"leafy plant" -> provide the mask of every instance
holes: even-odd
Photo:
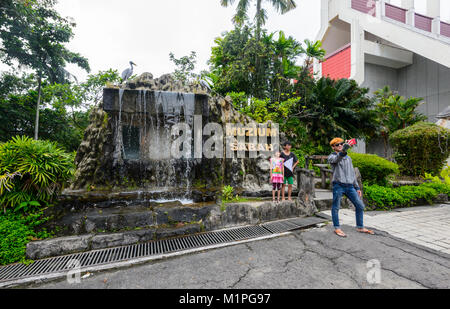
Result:
[[[440,173],[440,177],[438,176],[434,176],[430,173],[425,173],[425,175],[424,179],[428,181],[430,181],[434,183],[444,183],[448,185],[450,185],[450,165],[447,165]]]
[[[234,199],[234,188],[230,186],[225,186],[222,191],[222,199],[225,201],[230,201]]]
[[[426,172],[435,175],[439,174],[450,154],[450,130],[431,123],[423,122],[419,123],[396,132],[391,136],[390,141],[396,151],[395,156],[395,160],[399,165],[400,171],[403,175],[414,176],[424,176]]]
[[[399,173],[399,169],[398,165],[392,162],[380,157],[376,155],[353,153],[348,154],[352,159],[354,166],[358,168],[361,172],[362,180],[370,185],[374,184],[383,185],[387,185],[388,176]]]
[[[16,211],[30,211],[30,206],[35,207],[42,205],[47,205],[52,202],[62,188],[65,182],[72,176],[74,171],[73,154],[66,153],[54,143],[46,141],[35,141],[28,137],[15,137],[10,141],[6,143],[0,144],[0,203],[3,207],[5,212],[7,207],[13,208]]]
[[[0,265],[5,265],[18,262],[26,262],[25,252],[27,243],[33,240],[44,239],[49,237],[52,235],[44,229],[37,231],[42,224],[49,219],[44,217],[41,211],[30,213],[26,215],[14,213],[9,211],[5,214],[0,214]]]

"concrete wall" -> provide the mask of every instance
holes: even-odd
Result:
[[[398,70],[368,63],[365,64],[365,80],[362,86],[369,88],[371,93],[387,85],[392,89],[398,91],[400,95],[407,97],[422,97],[426,103],[419,107],[418,111],[427,116],[430,122],[437,122],[436,115],[450,105],[450,68],[440,65],[435,62],[415,54],[413,64]]]
[[[398,91],[398,70],[378,65],[366,63],[365,66],[365,80],[361,87],[369,88],[371,94],[380,89],[388,85],[394,90]]]
[[[400,95],[407,97],[422,97],[426,103],[419,107],[418,111],[427,116],[429,121],[434,123],[437,121],[436,115],[450,105],[450,69],[430,60],[415,54],[413,64],[400,69],[396,69],[365,63],[365,80],[362,86],[370,89],[371,95],[377,90],[387,85],[393,90],[398,91]],[[384,156],[384,143],[380,140],[367,143],[366,152]],[[388,146],[388,157],[392,156],[392,150]]]
[[[437,122],[436,115],[450,105],[450,69],[435,62],[415,54],[414,57],[414,61],[413,65],[403,68],[398,70],[398,90],[400,94],[406,97],[419,97],[424,98],[426,104],[420,106],[418,110],[427,116],[431,122]]]

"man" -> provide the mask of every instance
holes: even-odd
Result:
[[[291,153],[292,145],[290,142],[285,142],[283,145],[284,150],[281,155],[284,160],[285,175],[284,182],[282,186],[282,201],[285,201],[285,193],[286,185],[288,185],[288,200],[292,202],[292,193],[294,181],[294,171],[299,162],[298,159],[294,153]]]
[[[332,166],[333,174],[333,198],[332,215],[335,232],[339,237],[347,237],[340,227],[339,216],[340,203],[343,195],[346,195],[354,205],[356,209],[356,213],[357,231],[363,233],[374,235],[374,232],[364,228],[363,219],[365,206],[362,200],[362,192],[358,184],[355,171],[352,163],[352,159],[348,156],[347,151],[351,146],[343,141],[341,138],[336,138],[331,141],[330,145],[334,151],[328,158],[328,163]]]

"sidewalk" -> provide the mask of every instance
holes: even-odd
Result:
[[[408,241],[440,252],[450,254],[450,204],[437,205],[402,209],[386,212],[366,212],[365,217],[365,226],[387,232],[391,235]],[[354,210],[348,209],[341,209],[339,215],[343,225],[355,226],[355,217]],[[331,211],[325,211],[321,213],[331,217]]]

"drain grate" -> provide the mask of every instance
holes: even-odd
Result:
[[[257,226],[249,226],[188,236],[145,243],[121,247],[111,248],[50,258],[36,261],[30,265],[21,264],[17,264],[6,266],[0,268],[0,283],[4,282],[69,271],[76,266],[81,269],[94,266],[98,266],[140,258],[153,256],[209,246],[222,244],[256,238],[291,231],[306,227],[311,226],[324,221],[323,219],[315,218],[298,218],[288,220],[273,222]]]

